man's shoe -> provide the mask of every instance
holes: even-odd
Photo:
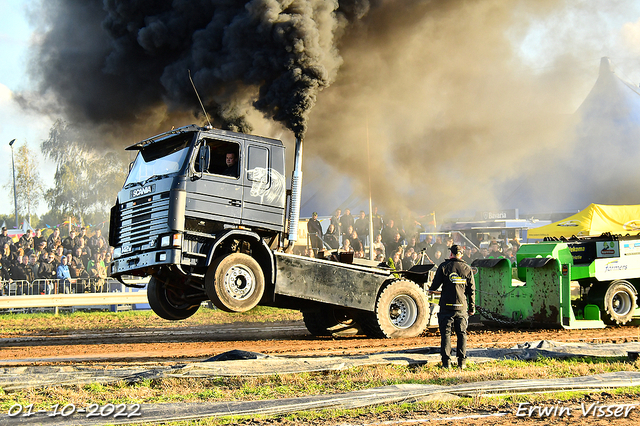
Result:
[[[466,367],[466,360],[464,359],[458,359],[458,368],[461,369],[465,369]]]

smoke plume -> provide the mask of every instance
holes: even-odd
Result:
[[[409,209],[418,212],[505,208],[552,211],[562,204],[563,192],[553,184],[541,190],[530,184],[541,174],[571,179],[568,185],[579,185],[581,172],[569,177],[545,166],[550,158],[565,158],[575,151],[574,112],[590,88],[578,76],[591,68],[595,80],[604,42],[583,36],[582,29],[600,28],[604,5],[609,16],[628,13],[624,1],[591,2],[495,0],[269,0],[234,1],[228,0],[85,0],[41,2],[33,19],[38,25],[30,69],[38,88],[37,93],[23,93],[23,102],[32,107],[43,100],[56,100],[42,108],[75,122],[108,128],[108,136],[126,145],[160,130],[204,120],[188,77],[189,70],[215,126],[282,138],[291,144],[290,130],[297,136],[305,135],[305,181],[320,183],[328,194],[340,192],[330,175],[347,177],[356,192],[366,197],[370,190],[381,211]],[[598,196],[588,190],[572,208],[583,208]],[[329,203],[310,207],[326,215],[341,201],[333,199]],[[637,26],[628,26],[622,36],[631,44],[637,37]],[[529,49],[549,52],[544,61],[531,59]],[[560,28],[564,30],[541,41],[534,38]],[[620,203],[640,201],[624,196]]]

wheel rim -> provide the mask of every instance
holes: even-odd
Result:
[[[225,289],[231,297],[237,300],[244,300],[250,297],[254,291],[255,287],[255,277],[252,271],[248,268],[242,265],[234,265],[226,272],[223,281]]]
[[[395,327],[403,329],[408,328],[415,323],[418,313],[417,304],[410,296],[404,295],[400,295],[393,299],[389,307],[389,315],[391,322]]]
[[[618,291],[613,295],[611,306],[613,311],[616,315],[623,316],[627,315],[631,311],[633,303],[628,293],[623,291]]]

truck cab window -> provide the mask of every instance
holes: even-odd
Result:
[[[238,178],[240,175],[240,167],[241,161],[239,144],[231,142],[210,139],[206,139],[205,142],[210,148],[210,162],[207,172],[211,174],[216,174]],[[195,170],[198,171],[202,170],[199,164],[199,159],[196,157]]]

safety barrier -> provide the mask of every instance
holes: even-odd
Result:
[[[55,308],[57,313],[58,307],[76,307],[80,306],[95,307],[108,307],[117,309],[119,305],[146,304],[147,300],[146,290],[132,289],[113,279],[88,279],[54,280],[38,279],[31,282],[25,281],[0,281],[0,287],[3,293],[0,297],[0,309],[6,309]],[[141,280],[127,280],[129,284],[145,285],[149,278]]]

